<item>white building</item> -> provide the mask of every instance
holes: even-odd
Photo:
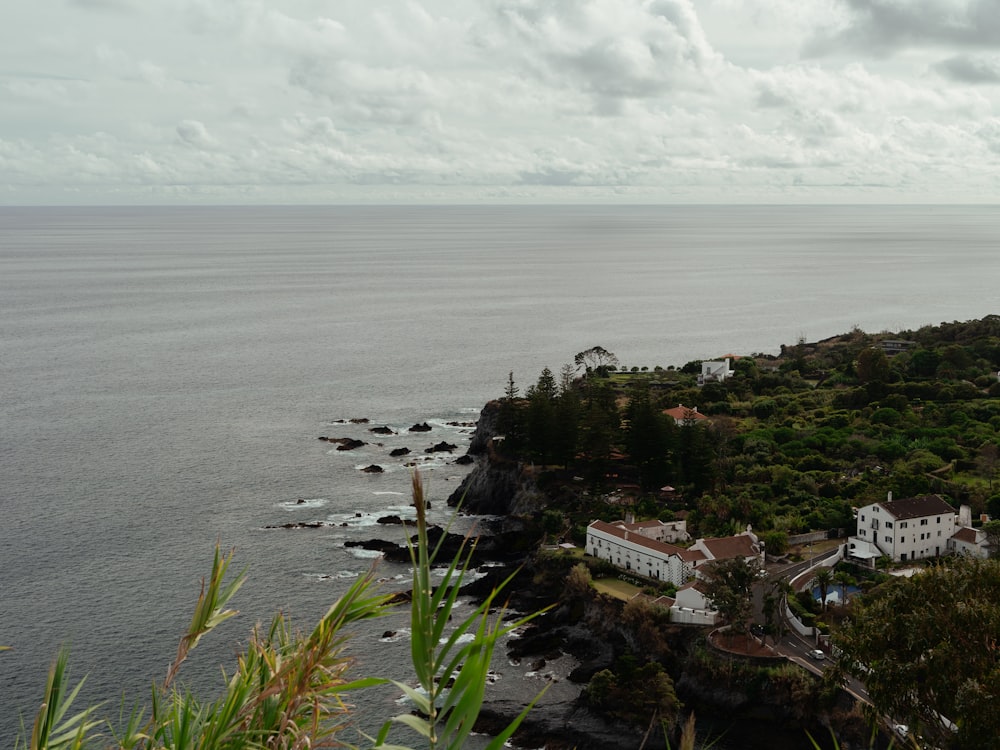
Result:
[[[713,608],[704,593],[704,585],[702,581],[696,579],[678,588],[674,602],[671,608],[671,621],[680,624],[703,625],[715,625],[720,617],[718,611]]]
[[[683,585],[692,574],[696,560],[703,559],[702,553],[692,551],[649,537],[640,530],[641,524],[627,524],[620,521],[613,523],[594,521],[587,528],[586,552],[592,556],[607,560],[617,567],[656,580],[668,581],[677,586]]]
[[[699,374],[697,382],[699,386],[709,382],[721,382],[732,376],[734,372],[730,367],[730,358],[719,361],[703,361],[701,364],[701,373]]]
[[[763,564],[763,548],[750,530],[736,536],[717,538],[699,539],[688,549],[664,541],[666,534],[677,533],[677,529],[671,530],[674,524],[664,524],[658,521],[636,523],[592,521],[587,530],[586,552],[592,556],[607,560],[617,567],[656,580],[668,581],[679,587],[696,574],[696,569],[713,561],[740,557],[749,561],[757,559]]]
[[[958,554],[962,554],[983,559],[989,557],[989,546],[987,534],[980,529],[968,527],[960,527],[948,541],[948,550]]]
[[[859,508],[857,512],[857,534],[849,540],[848,555],[865,560],[885,555],[897,563],[938,556],[949,552],[949,541],[956,532],[957,516],[956,511],[938,495],[929,495],[893,500],[890,492],[886,500]]]

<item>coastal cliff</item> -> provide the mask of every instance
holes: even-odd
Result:
[[[477,515],[523,516],[545,508],[545,498],[536,485],[530,468],[517,461],[502,457],[497,450],[500,403],[494,400],[489,402],[483,407],[467,452],[475,461],[474,467],[448,499],[449,506],[460,506],[462,512]]]

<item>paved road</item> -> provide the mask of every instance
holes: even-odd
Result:
[[[809,656],[811,652],[819,647],[814,639],[801,636],[793,629],[784,616],[784,607],[780,605],[778,614],[784,633],[776,643],[769,637],[768,642],[777,653],[813,673],[822,676],[830,661],[829,653],[822,661]],[[768,576],[755,587],[754,596],[754,619],[757,624],[764,625],[766,621],[763,612],[764,599],[768,592],[774,590],[774,583],[782,580],[788,582],[818,563],[837,554],[838,549],[834,549],[801,562],[770,570]],[[863,684],[852,678],[843,687],[858,700],[871,703]]]

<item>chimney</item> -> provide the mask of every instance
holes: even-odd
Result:
[[[887,494],[887,502],[891,502],[892,500],[892,492],[890,489]]]

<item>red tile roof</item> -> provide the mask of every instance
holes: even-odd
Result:
[[[759,550],[754,548],[753,539],[747,534],[733,536],[720,538],[710,538],[699,540],[709,551],[714,559],[721,560],[741,557],[745,558],[759,555]]]
[[[597,520],[590,523],[589,527],[641,546],[665,556],[675,555],[683,561],[690,561],[704,558],[700,552],[695,552],[663,542],[652,539],[634,531],[628,531],[623,525],[613,524]]]
[[[977,544],[977,534],[975,529],[967,527],[962,527],[955,532],[952,536],[952,538],[969,544]]]
[[[709,418],[706,415],[699,413],[696,408],[686,407],[682,405],[670,409],[666,409],[663,413],[677,420],[704,420]]]

